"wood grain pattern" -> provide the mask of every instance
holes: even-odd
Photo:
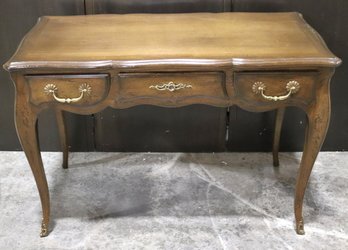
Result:
[[[96,150],[109,151],[121,151],[132,152],[136,151],[155,152],[161,151],[174,152],[216,152],[225,150],[226,116],[226,108],[216,108],[204,105],[198,105],[182,107],[178,110],[174,109],[165,109],[158,107],[142,105],[132,108],[123,110],[117,109],[110,109],[104,110],[94,116],[96,129],[94,134]],[[118,14],[141,13],[179,13],[232,11],[232,0],[226,0],[116,0],[85,0],[87,14]],[[204,123],[206,128],[196,128]],[[144,141],[146,144],[139,144],[139,141]],[[215,131],[211,133],[206,133],[203,131]],[[195,116],[195,120],[188,119]],[[200,134],[205,134],[204,138]],[[185,140],[190,137],[190,141]],[[184,121],[185,126],[181,125]]]
[[[14,75],[13,78],[16,84],[15,119],[16,129],[22,148],[25,153],[34,176],[40,197],[42,209],[42,219],[41,236],[45,236],[48,235],[48,229],[50,217],[50,201],[47,181],[42,161],[38,137],[37,124],[38,111],[28,101],[28,95],[26,82],[23,76],[19,75]]]
[[[306,24],[298,13],[275,13],[271,15],[264,13],[199,13],[197,14],[151,14],[107,15],[57,17],[43,17],[22,42],[21,46],[12,59],[4,67],[9,70],[24,68],[28,69],[36,67],[49,68],[69,67],[74,68],[86,68],[131,67],[144,65],[176,64],[180,65],[193,63],[214,65],[216,60],[222,64],[246,65],[250,64],[267,65],[317,65],[336,66],[341,61],[329,51],[319,36]],[[107,33],[109,39],[99,39]]]
[[[83,99],[77,103],[73,103],[70,105],[91,105],[103,100],[106,96],[108,92],[109,87],[108,76],[105,74],[101,74],[97,75],[54,75],[26,76],[29,84],[30,92],[30,100],[33,104],[38,105],[45,103],[55,103],[57,102],[52,96],[45,93],[44,89],[47,84],[54,84],[57,88],[57,96],[64,98],[71,98],[80,96],[79,87],[83,84],[88,84],[91,88],[91,92],[89,95],[85,95]]]
[[[315,97],[315,84],[318,80],[319,72],[247,72],[239,73],[235,73],[234,86],[236,94],[240,97],[241,102],[254,106],[260,107],[264,106],[265,107],[270,106],[275,107],[275,105],[284,106],[301,106],[303,107],[311,103]],[[280,96],[287,93],[286,84],[291,81],[296,81],[300,84],[300,88],[298,92],[290,96],[287,100],[279,102],[271,102],[265,99],[259,94],[253,93],[252,88],[255,82],[262,82],[266,87],[265,94],[272,96]]]
[[[313,104],[308,106],[305,111],[307,115],[308,121],[305,139],[304,148],[297,179],[296,185],[294,206],[296,223],[296,230],[298,234],[304,234],[304,222],[302,212],[303,200],[305,192],[312,169],[318,154],[325,139],[329,125],[331,113],[330,90],[330,82],[333,72],[327,71],[323,71],[321,75],[316,94],[316,100]]]
[[[134,103],[150,104],[154,105],[155,104],[163,106],[176,106],[184,104],[201,103],[205,104],[210,103],[221,103],[228,98],[226,92],[226,88],[224,85],[224,74],[216,72],[206,73],[188,72],[190,73],[149,73],[127,74],[119,74],[119,101],[125,105],[134,105]],[[192,86],[173,91],[166,90],[160,91],[154,88],[150,88],[150,86],[161,85],[171,83],[177,84],[180,83]]]
[[[306,187],[314,162],[324,140],[330,119],[330,98],[329,83],[335,67],[341,61],[330,52],[317,34],[312,31],[296,13],[274,14],[238,14],[139,15],[82,17],[50,17],[41,20],[24,41],[15,55],[5,66],[11,72],[16,88],[16,113],[17,133],[32,169],[40,194],[43,210],[43,236],[47,236],[47,228],[49,220],[49,196],[37,139],[36,123],[38,114],[49,106],[59,112],[68,111],[80,114],[93,114],[108,107],[122,108],[145,104],[149,104],[167,107],[178,107],[194,104],[203,104],[225,107],[236,105],[244,109],[257,112],[279,109],[274,141],[274,150],[276,163],[283,109],[289,106],[298,106],[306,112],[308,119],[308,129],[296,186],[295,205],[296,230],[299,235],[304,233],[302,213],[302,204]],[[43,88],[48,79],[54,80],[65,95],[71,94],[79,83],[90,80],[94,90],[91,101],[87,100],[78,105],[57,103],[43,95]],[[269,101],[252,92],[252,86],[255,81],[261,81],[267,84],[268,95],[284,95],[286,82],[294,80],[300,82],[300,91],[282,101]],[[161,84],[167,81],[175,81],[192,84],[192,88],[184,91],[156,93],[148,85]],[[61,138],[65,129],[62,119],[61,113],[57,113]],[[177,37],[169,34],[165,28],[170,28],[171,32],[179,33]],[[196,33],[185,27],[189,24],[196,28]],[[63,152],[66,148],[66,138],[62,138]],[[210,28],[210,37],[202,37],[207,34],[206,26]],[[249,38],[256,38],[254,32],[261,38],[257,42]],[[116,36],[115,32],[123,32],[125,36]],[[161,17],[164,21],[158,24],[154,22]],[[210,25],[204,25],[208,18]],[[37,76],[27,76],[28,72]],[[64,162],[68,155],[65,151]],[[183,32],[178,32],[185,25]],[[241,27],[247,27],[243,32]],[[135,29],[140,29],[136,35]]]

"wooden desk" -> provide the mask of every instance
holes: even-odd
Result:
[[[36,129],[38,113],[43,109],[50,108],[56,112],[64,158],[63,167],[68,167],[68,154],[62,110],[80,114],[92,114],[100,111],[107,107],[125,108],[137,105],[148,104],[169,107],[176,107],[193,104],[204,104],[222,107],[237,105],[246,110],[258,112],[278,109],[274,141],[274,164],[278,165],[278,145],[284,110],[287,106],[297,106],[306,112],[308,119],[307,133],[296,185],[295,206],[296,230],[299,235],[304,233],[302,213],[303,197],[312,168],[325,137],[330,117],[330,99],[329,84],[335,68],[341,61],[330,52],[318,34],[310,28],[298,13],[223,13],[219,14],[202,13],[198,14],[150,14],[43,17],[24,39],[16,53],[3,67],[10,72],[16,88],[15,117],[17,132],[35,178],[40,195],[43,213],[41,236],[48,235],[50,208],[48,187],[40,153]]]

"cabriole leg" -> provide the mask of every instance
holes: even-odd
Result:
[[[308,120],[304,148],[297,179],[295,195],[295,204],[294,204],[296,224],[296,232],[299,234],[304,234],[304,223],[302,213],[302,209],[304,196],[307,185],[314,163],[324,141],[327,131],[329,123],[330,117],[330,101],[328,85],[326,84],[320,88],[318,92],[316,102],[306,110]]]
[[[63,160],[62,167],[65,169],[69,168],[68,167],[68,152],[69,154],[68,147],[67,136],[66,123],[64,115],[64,111],[60,110],[56,110],[56,117],[59,134],[60,143],[62,152],[63,152]]]
[[[48,230],[50,213],[50,209],[49,192],[46,177],[44,170],[40,151],[39,147],[39,143],[37,129],[37,113],[32,109],[30,105],[27,101],[24,95],[17,93],[15,113],[15,118],[17,133],[24,152],[26,156],[34,176],[39,193],[42,207],[42,213],[43,213],[40,236],[44,237],[48,235]],[[20,92],[21,90],[17,91]]]
[[[274,167],[278,167],[279,165],[279,155],[278,157],[279,149],[279,145],[281,132],[283,120],[284,120],[285,108],[278,108],[276,112],[276,116],[275,125],[273,141],[273,165]]]

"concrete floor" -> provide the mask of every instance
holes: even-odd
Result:
[[[313,170],[305,200],[304,213],[306,236],[297,236],[294,230],[293,199],[295,179],[301,153],[280,153],[281,168],[272,168],[271,153],[234,153],[202,154],[170,153],[74,153],[70,154],[70,168],[65,170],[60,167],[61,161],[61,153],[42,153],[51,195],[52,216],[51,233],[47,238],[39,238],[39,231],[41,212],[38,193],[30,170],[22,152],[0,152],[0,249],[185,249],[348,249],[348,221],[347,217],[348,205],[348,153],[321,153]]]

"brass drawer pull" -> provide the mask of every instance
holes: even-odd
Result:
[[[175,92],[173,91],[178,90],[186,88],[192,88],[192,85],[188,84],[179,83],[175,84],[175,83],[171,81],[172,82],[162,84],[160,85],[152,85],[148,88],[153,89],[155,89],[161,91],[167,90],[171,92]]]
[[[286,95],[278,96],[271,96],[265,95],[264,90],[265,92],[266,86],[264,83],[260,82],[255,82],[252,87],[253,92],[256,94],[261,94],[262,97],[267,100],[274,101],[282,101],[287,99],[293,94],[299,91],[300,87],[300,84],[296,81],[289,81],[286,86],[286,88],[288,92]]]
[[[78,102],[83,99],[86,93],[86,95],[90,95],[91,91],[91,87],[86,83],[84,83],[80,85],[79,89],[80,95],[79,97],[71,98],[61,98],[56,95],[56,93],[58,90],[58,89],[55,84],[47,84],[44,88],[44,92],[48,95],[52,95],[57,102],[64,103],[74,103]]]

